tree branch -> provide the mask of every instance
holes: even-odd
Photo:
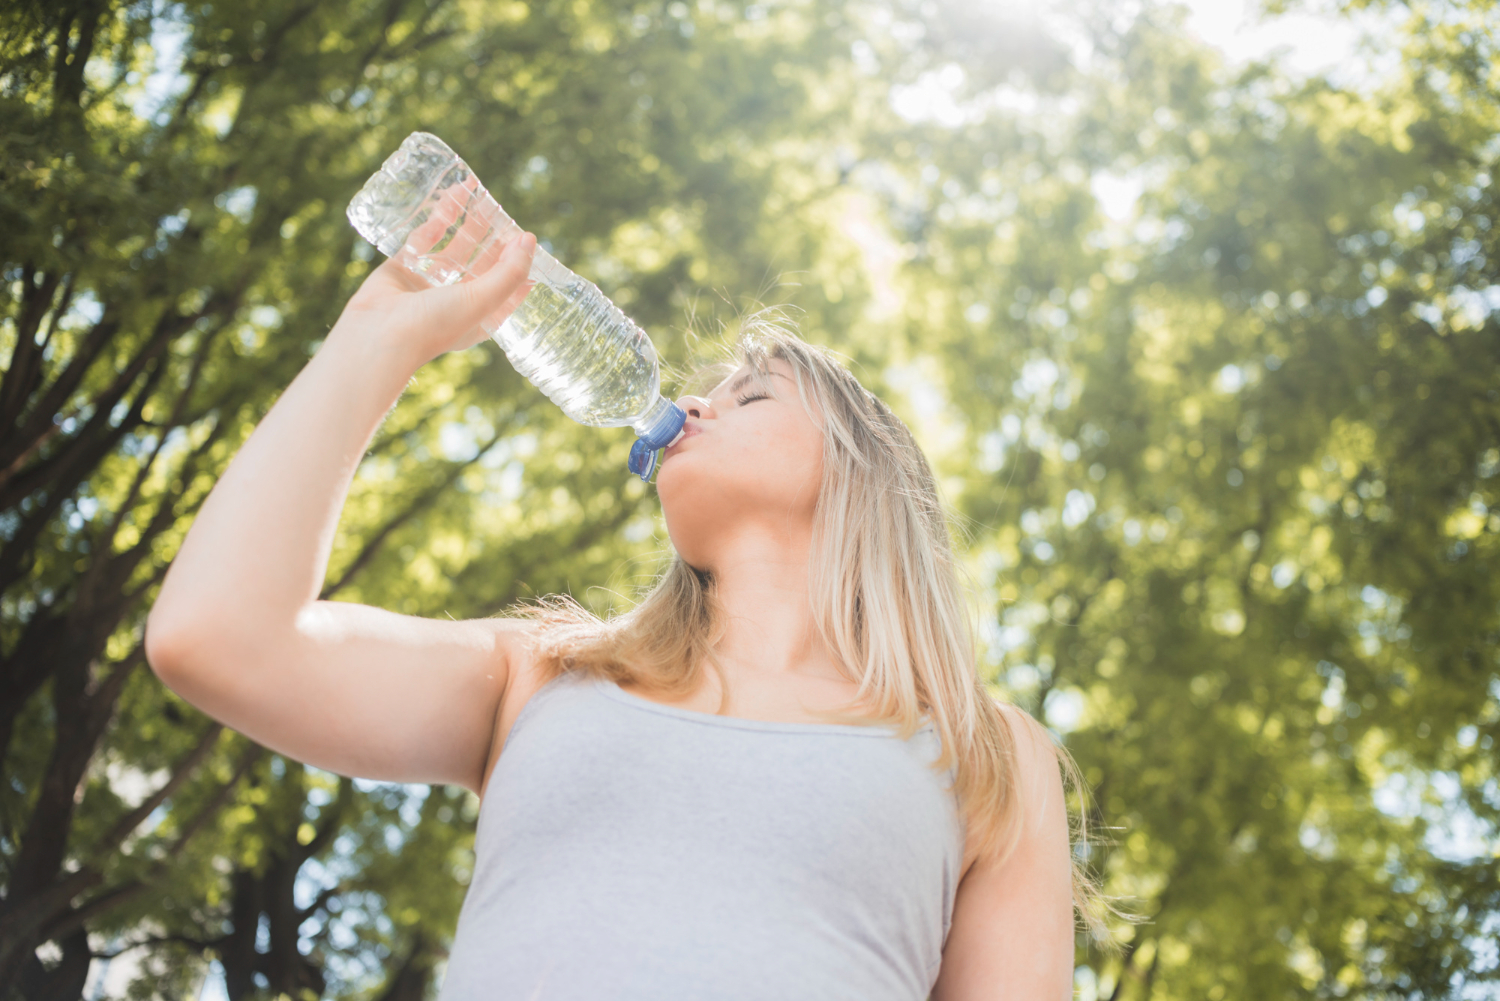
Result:
[[[366,543],[362,550],[345,569],[336,582],[324,588],[319,600],[328,600],[344,588],[378,553],[385,541],[400,527],[428,508],[438,497],[442,496],[463,473],[498,444],[503,437],[498,430],[475,456],[467,461],[453,464],[446,475],[438,482],[419,494],[405,509],[386,522]]]
[[[72,356],[49,386],[43,389],[31,378],[30,385],[23,387],[17,382],[16,398],[4,400],[4,410],[0,414],[0,420],[10,425],[11,430],[0,442],[0,463],[7,471],[6,477],[0,480],[0,489],[8,485],[16,457],[30,449],[33,443],[55,425],[53,416],[58,414],[81,382],[86,372],[118,331],[121,324],[106,312],[81,339]],[[42,394],[28,415],[26,403],[38,393]],[[6,502],[0,501],[0,506],[9,506]],[[18,344],[28,343],[23,338]]]
[[[36,268],[26,264],[21,275],[21,310],[15,321],[17,329],[16,341],[12,356],[0,381],[0,421],[13,424],[33,389],[41,367],[43,349],[36,339],[36,334],[44,317],[53,304],[53,295],[60,281],[58,275],[45,275],[40,286],[36,282]]]
[[[182,828],[169,849],[139,878],[105,890],[82,905],[58,915],[42,927],[41,941],[53,940],[71,933],[85,926],[88,921],[116,907],[153,886],[164,874],[189,841],[218,813],[238,783],[265,751],[260,746],[252,744],[242,756],[233,774]],[[62,899],[69,900],[103,879],[96,868],[87,865],[63,883],[78,883],[78,889]],[[87,879],[76,880],[86,873]]]
[[[0,592],[8,589],[29,565],[28,557],[34,557],[34,546],[41,533],[60,509],[63,503],[114,448],[122,437],[138,424],[143,409],[167,366],[158,363],[147,375],[146,382],[135,398],[131,410],[116,428],[109,426],[107,414],[95,414],[82,434],[76,448],[62,452],[61,468],[49,470],[49,490],[43,503],[37,505],[0,552]],[[14,497],[11,503],[19,503],[22,494]],[[29,478],[37,467],[32,467],[25,475]],[[0,510],[7,506],[6,500],[0,500]],[[14,483],[9,492],[16,493]],[[35,488],[26,487],[28,493]]]
[[[167,781],[155,792],[135,808],[124,815],[90,846],[84,856],[96,861],[103,853],[113,851],[168,798],[188,780],[211,751],[223,729],[222,725],[215,722],[210,725],[198,742],[174,767]]]
[[[205,951],[215,948],[225,940],[225,936],[209,939],[199,939],[180,934],[149,937],[135,942],[126,944],[112,950],[91,952],[91,956],[95,959],[111,960],[139,948],[173,944],[188,945],[200,951]]]
[[[170,431],[182,427],[182,418],[190,398],[196,388],[216,338],[207,334],[192,362],[187,381],[176,402],[149,457],[140,465],[124,499],[117,507],[106,534],[112,540],[117,533],[125,513],[133,508],[151,469],[165,447]]]

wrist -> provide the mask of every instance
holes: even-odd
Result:
[[[355,390],[358,396],[372,397],[369,402],[383,413],[396,403],[417,371],[428,361],[409,344],[378,329],[378,325],[371,325],[372,329],[357,329],[341,322],[335,324],[317,350],[312,364],[322,368],[338,381],[357,383],[362,391]]]
[[[353,324],[345,317],[341,317],[330,330],[316,354],[321,357],[326,352],[341,363],[369,378],[403,387],[417,371],[431,359],[422,353],[423,345],[380,323]]]

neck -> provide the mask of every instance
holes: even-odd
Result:
[[[844,677],[815,626],[809,596],[810,531],[789,538],[784,531],[746,531],[727,541],[711,565],[725,629],[713,649],[729,671],[797,674],[838,679]]]

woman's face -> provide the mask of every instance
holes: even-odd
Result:
[[[800,540],[810,531],[822,477],[823,434],[799,398],[793,369],[787,362],[772,358],[765,376],[744,365],[705,396],[687,396],[677,401],[687,414],[684,436],[665,452],[656,482],[671,540],[680,557],[696,569],[712,569],[719,547],[743,531],[766,531],[781,539]]]

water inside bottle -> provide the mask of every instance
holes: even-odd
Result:
[[[453,284],[469,273],[481,273],[496,261],[504,246],[521,233],[520,228],[499,206],[461,162],[447,169],[437,180],[420,207],[410,219],[410,229],[401,251],[403,264],[435,285]]]
[[[538,247],[530,273],[534,285],[515,312],[495,329],[485,326],[518,370],[578,423],[599,427],[626,426],[648,414],[661,398],[656,352],[645,332],[619,310],[593,283],[581,278]],[[348,217],[366,238],[434,285],[448,285],[492,267],[507,244],[522,232],[457,155],[437,138],[414,133],[351,203]]]
[[[643,331],[621,313],[593,284],[575,276],[572,282],[560,286],[541,278],[518,308],[492,335],[518,370],[546,393],[573,419],[588,426],[623,426],[647,412],[659,395],[659,379],[654,348]],[[549,332],[560,327],[571,332],[565,337],[548,337]]]

